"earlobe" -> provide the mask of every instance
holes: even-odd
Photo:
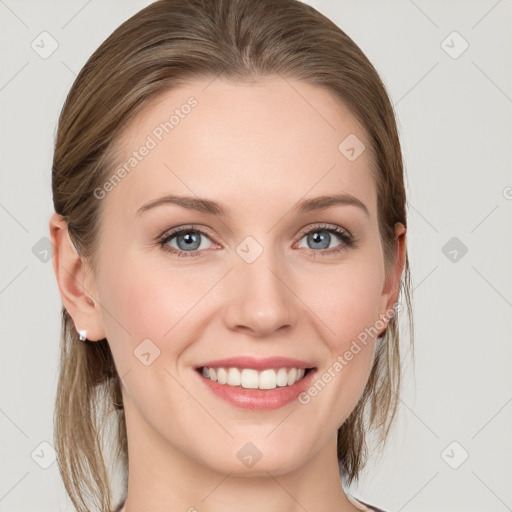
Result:
[[[90,290],[85,286],[86,278],[90,270],[85,260],[80,256],[69,235],[67,224],[63,217],[57,213],[53,213],[49,222],[50,237],[54,248],[53,265],[63,305],[72,318],[77,330],[87,330],[87,340],[96,341],[105,338],[105,334],[99,309],[101,307],[97,299],[93,294],[97,292],[92,285]]]

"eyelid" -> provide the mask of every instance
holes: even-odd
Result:
[[[339,225],[322,222],[314,223],[306,227],[301,231],[297,241],[293,243],[294,247],[303,237],[316,230],[320,231],[324,230],[333,234],[339,238],[341,242],[341,248],[338,247],[317,251],[307,248],[304,249],[308,252],[318,253],[327,255],[341,251],[358,245],[359,240],[354,237],[349,230]],[[185,255],[189,257],[197,257],[204,256],[206,250],[190,251],[183,251],[173,247],[167,246],[167,242],[183,232],[194,231],[207,236],[215,244],[222,245],[215,241],[215,236],[210,228],[193,224],[175,227],[168,230],[158,237],[158,243],[165,250],[171,253],[176,253]]]
[[[205,226],[201,226],[196,224],[189,224],[191,225],[176,226],[178,227],[168,229],[158,236],[158,239],[161,240],[170,236],[178,234],[185,231],[194,231],[206,234],[210,237],[215,238],[213,231]]]
[[[188,230],[202,232],[215,239],[215,235],[211,229],[205,226],[201,226],[194,224],[185,225],[174,228],[168,229],[158,236],[159,240],[166,238],[174,234],[179,234],[180,232]],[[317,229],[325,229],[342,230],[349,238],[355,239],[351,232],[347,229],[341,226],[334,224],[319,222],[308,226],[301,230],[300,235],[301,238],[312,230]]]
[[[336,224],[332,224],[323,222],[319,222],[309,226],[302,231],[297,242],[294,243],[294,246],[302,240],[302,238],[310,233],[317,231],[325,231],[335,235],[339,239],[341,243],[335,247],[317,251],[313,249],[303,248],[307,253],[313,254],[316,257],[317,252],[321,256],[325,256],[336,255],[350,249],[354,249],[359,247],[359,240],[347,229]]]
[[[301,232],[300,236],[301,238],[308,233],[313,230],[318,229],[318,230],[322,229],[329,230],[340,231],[347,235],[348,238],[355,239],[349,230],[341,226],[334,224],[320,222],[318,223],[314,223],[305,228]]]
[[[157,244],[165,251],[171,254],[178,256],[197,258],[199,257],[206,256],[205,250],[191,251],[183,251],[168,245],[169,241],[182,233],[184,233],[192,231],[197,232],[204,236],[205,235],[215,244],[220,245],[215,240],[215,236],[211,234],[212,230],[204,226],[199,226],[195,224],[179,226],[167,230],[157,238]]]

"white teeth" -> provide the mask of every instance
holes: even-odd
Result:
[[[291,368],[288,373],[288,385],[290,385],[297,381],[297,373],[298,373],[296,368]]]
[[[286,386],[288,383],[288,376],[286,368],[280,368],[277,373],[277,383],[276,381],[277,386]]]
[[[304,377],[305,373],[305,369],[290,368],[268,369],[262,371],[258,371],[254,369],[222,368],[211,368],[203,367],[202,372],[203,376],[221,384],[226,384],[232,386],[241,386],[247,389],[272,389],[289,385],[292,385]]]
[[[251,369],[243,369],[241,375],[241,386],[245,388],[256,389],[259,385],[259,378],[257,370]]]
[[[217,375],[217,381],[221,384],[226,384],[227,382],[227,371],[223,368],[218,368]]]
[[[240,371],[236,368],[229,368],[227,375],[227,384],[233,386],[237,386],[241,385],[241,375]],[[216,379],[211,379],[214,380]]]
[[[263,370],[259,375],[259,388],[264,389],[274,389],[277,385],[277,375],[274,369]]]

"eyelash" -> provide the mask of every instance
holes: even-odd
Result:
[[[305,236],[315,232],[325,231],[338,236],[342,242],[339,247],[328,249],[319,250],[305,249],[309,252],[312,252],[315,257],[318,252],[324,255],[338,253],[345,249],[352,248],[357,246],[358,240],[347,231],[335,225],[320,224],[302,233],[299,239],[300,240]],[[208,232],[197,228],[192,225],[176,229],[166,233],[160,237],[158,243],[164,251],[174,254],[180,257],[199,257],[206,255],[201,253],[205,251],[184,251],[176,249],[167,245],[170,240],[174,238],[179,234],[191,232],[200,234],[211,238]]]

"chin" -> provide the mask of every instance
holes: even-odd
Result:
[[[305,455],[304,446],[299,446],[299,443],[279,449],[270,443],[245,441],[247,442],[237,443],[238,446],[233,450],[230,449],[225,451],[223,456],[215,461],[211,460],[203,460],[204,464],[214,470],[223,473],[231,473],[232,476],[249,477],[268,477],[268,473],[275,475],[286,474],[293,471],[305,463]]]

